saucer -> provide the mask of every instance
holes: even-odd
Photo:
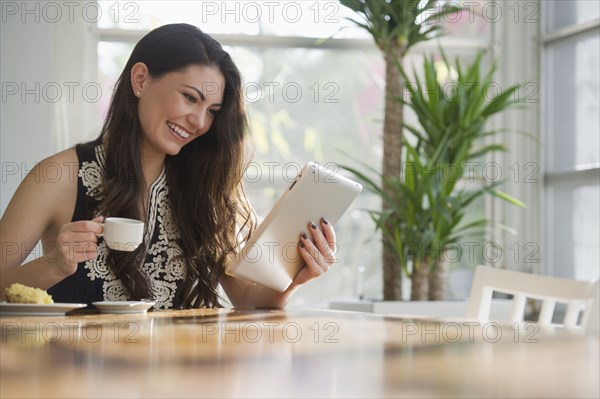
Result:
[[[102,301],[98,302],[93,302],[92,305],[99,309],[102,313],[125,314],[141,313],[145,313],[156,303],[153,301]]]

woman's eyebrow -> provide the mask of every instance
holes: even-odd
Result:
[[[184,86],[189,88],[197,92],[201,100],[204,102],[206,101],[206,97],[204,93],[202,91],[195,87],[190,85],[184,84]],[[213,106],[222,106],[221,102],[217,104],[213,104]]]
[[[186,84],[185,86],[196,91],[197,92],[199,96],[202,101],[206,101],[206,97],[202,91],[201,91],[197,88]]]

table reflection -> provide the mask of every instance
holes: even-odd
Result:
[[[257,396],[298,397],[350,396],[357,397],[506,396],[598,396],[598,337],[540,331],[528,326],[501,326],[495,323],[480,325],[475,322],[388,317],[350,312],[306,310],[281,310],[241,311],[230,309],[201,309],[177,311],[161,311],[132,315],[84,314],[43,318],[19,317],[1,318],[1,397],[101,397],[112,396],[161,397],[212,396],[225,397]]]

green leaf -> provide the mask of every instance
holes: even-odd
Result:
[[[347,7],[356,12],[360,12],[363,11],[363,3],[362,3],[358,0],[340,0],[340,2],[343,6]]]
[[[481,156],[485,155],[490,152],[499,151],[505,152],[508,150],[507,147],[501,144],[491,144],[493,145],[488,145],[481,148],[469,154],[468,158],[471,159],[477,158]]]
[[[506,201],[522,208],[527,208],[526,204],[519,200],[513,197],[506,193],[500,191],[494,190],[492,191],[493,195]]]
[[[505,109],[514,102],[509,99],[514,95],[514,93],[519,87],[511,87],[495,98],[489,104],[483,111],[483,116],[488,117]]]

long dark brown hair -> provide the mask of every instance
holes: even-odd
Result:
[[[146,211],[141,205],[147,192],[141,161],[142,131],[138,115],[138,99],[133,93],[130,72],[134,64],[144,62],[152,78],[159,78],[170,72],[180,71],[192,65],[217,67],[225,79],[224,95],[221,109],[215,118],[208,132],[184,146],[178,155],[166,157],[165,163],[169,202],[174,222],[178,229],[187,276],[178,291],[179,307],[220,306],[217,285],[226,265],[241,243],[237,228],[247,233],[253,230],[253,213],[245,196],[241,184],[248,153],[247,138],[248,126],[244,108],[240,73],[228,54],[217,41],[194,26],[186,24],[169,24],[151,31],[137,43],[117,83],[100,137],[105,146],[106,156],[104,182],[98,193],[100,200],[97,211],[103,215],[141,219]],[[109,267],[122,282],[132,299],[152,297],[149,281],[140,268],[148,250],[142,245],[134,252],[109,251]],[[246,234],[241,236],[242,241],[247,238]]]

